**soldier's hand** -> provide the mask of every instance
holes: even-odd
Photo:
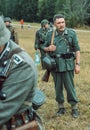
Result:
[[[56,46],[55,45],[51,45],[47,47],[46,46],[45,51],[55,51],[56,50]]]
[[[81,66],[77,65],[75,67],[75,74],[78,74],[80,71],[80,67]]]

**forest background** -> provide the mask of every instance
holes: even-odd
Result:
[[[65,15],[67,23],[68,26],[73,27],[78,27],[84,25],[89,25],[90,27],[90,0],[0,0],[0,14],[5,16],[11,17],[13,19],[17,20],[24,19],[25,22],[39,22],[43,19],[48,19],[51,23],[52,21],[53,15],[57,13],[61,13]]]
[[[64,116],[60,117],[55,117],[55,114],[58,109],[57,104],[55,100],[55,93],[53,80],[50,74],[49,82],[47,83],[42,81],[41,79],[44,73],[44,69],[43,71],[40,64],[37,66],[38,70],[38,82],[37,86],[43,91],[46,96],[46,100],[44,105],[39,108],[38,112],[40,116],[41,116],[43,120],[43,124],[45,125],[45,130],[90,130],[90,75],[90,24],[90,0],[38,0],[0,0],[0,11],[2,16],[6,17],[11,17],[12,21],[12,24],[16,27],[18,34],[19,42],[20,46],[24,48],[31,56],[34,61],[35,57],[35,52],[34,48],[35,34],[37,30],[40,26],[40,21],[45,18],[52,22],[52,18],[54,14],[59,13],[60,13],[64,14],[66,18],[66,22],[68,26],[74,28],[78,36],[80,46],[81,50],[81,69],[80,74],[76,75],[74,79],[78,98],[79,98],[79,110],[80,114],[78,118],[77,119],[73,119],[71,115],[71,109],[69,104],[67,103],[66,98],[66,93],[64,90],[65,96],[65,104],[66,112]],[[25,28],[21,29],[19,21],[23,18],[25,22],[23,27]],[[30,28],[28,28],[28,23],[30,23]]]

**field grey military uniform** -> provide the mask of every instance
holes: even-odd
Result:
[[[54,41],[54,45],[56,46],[56,50],[54,52],[50,52],[49,55],[51,55],[51,57],[55,58],[56,64],[56,69],[52,70],[51,69],[51,73],[53,77],[55,85],[56,98],[56,102],[57,100],[58,104],[62,104],[64,103],[63,86],[64,85],[67,92],[67,99],[68,101],[71,105],[72,106],[77,104],[78,103],[78,99],[76,95],[76,92],[74,82],[73,80],[74,76],[75,60],[75,55],[73,54],[77,53],[75,52],[80,50],[79,44],[78,46],[78,41],[75,31],[71,29],[65,28],[64,32],[61,35],[60,33],[57,29],[55,32]],[[53,31],[49,32],[47,36],[47,40],[43,46],[42,47],[43,50],[44,48],[49,46],[50,44],[52,33],[52,32]]]
[[[41,21],[41,28],[39,30],[38,29],[36,33],[34,46],[35,50],[39,49],[41,54],[41,63],[43,58],[46,54],[45,52],[44,49],[43,51],[41,47],[44,43],[46,39],[48,31],[49,31],[52,29],[48,27],[49,28],[45,28],[44,26],[49,23],[48,20],[45,19]]]
[[[6,124],[8,130],[12,130],[12,125],[11,120],[13,117],[19,117],[15,119],[15,125],[13,126],[18,126],[22,125],[22,120],[23,119],[19,118],[22,113],[26,113],[25,115],[26,119],[25,119],[27,122],[33,119],[33,112],[34,114],[33,109],[31,106],[33,97],[34,97],[36,89],[37,79],[37,69],[31,57],[23,50],[16,44],[11,40],[9,40],[10,38],[10,33],[3,22],[1,18],[0,19],[0,30],[3,30],[1,31],[0,32],[0,51],[3,47],[3,51],[0,54],[0,94],[3,93],[3,97],[1,94],[0,97],[0,130],[4,130],[1,127]],[[39,121],[38,115],[37,117],[36,114],[35,114],[38,124],[38,128],[39,130],[43,130],[43,129]],[[28,102],[29,104],[26,103]]]
[[[5,26],[9,29],[10,33],[11,31],[11,35],[10,39],[14,41],[15,43],[19,44],[19,41],[17,32],[15,27],[11,25],[11,20],[11,18],[9,17],[5,17],[4,20],[5,24],[7,22],[9,22],[10,24]]]

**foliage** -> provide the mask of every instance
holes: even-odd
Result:
[[[74,1],[72,0],[68,0],[66,4],[68,6],[65,6],[69,8],[65,8],[66,12],[65,10],[66,16],[67,18],[69,22],[68,21],[69,26],[74,27],[78,26],[76,25],[81,25],[81,26],[86,23],[86,20],[88,17],[87,9],[89,8],[90,4],[88,6],[87,3],[89,1],[85,0],[78,0],[80,1],[76,0]]]
[[[72,27],[81,26],[85,24],[90,25],[90,0],[58,0],[0,0],[0,12],[2,12],[4,16],[8,16],[12,18],[13,19],[19,20],[23,18],[25,20],[23,21],[32,22],[39,22],[43,19],[45,18],[51,21],[52,21],[54,14],[59,13],[61,13],[65,15],[68,25],[68,26]]]
[[[40,9],[39,12],[40,20],[45,18],[49,20],[51,20],[53,16],[55,13],[55,4],[56,0],[44,0],[40,2],[39,9]]]

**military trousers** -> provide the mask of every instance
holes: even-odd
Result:
[[[60,72],[56,72],[52,71],[51,74],[52,74],[55,86],[56,97],[56,101],[60,104],[64,103],[64,95],[63,90],[65,86],[66,94],[67,94],[67,98],[68,104],[69,102],[72,106],[77,104],[78,103],[78,99],[76,95],[76,91],[74,83],[74,71],[70,71]]]

